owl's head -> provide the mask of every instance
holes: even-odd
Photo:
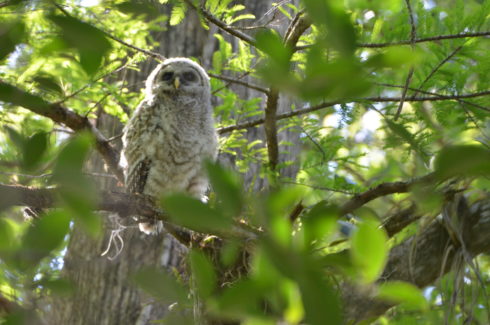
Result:
[[[147,96],[157,96],[160,94],[164,94],[172,96],[185,95],[193,95],[210,93],[210,84],[208,75],[200,65],[189,59],[177,57],[177,58],[168,58],[155,68],[146,81],[146,90]]]

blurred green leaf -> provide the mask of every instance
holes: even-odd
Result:
[[[187,11],[187,7],[185,3],[183,2],[177,2],[172,9],[169,22],[171,26],[175,26],[181,23],[185,17],[185,15]]]
[[[381,274],[385,266],[388,254],[387,236],[383,229],[379,228],[376,222],[370,220],[366,220],[358,225],[357,229],[353,234],[350,241],[351,243],[351,254],[353,263],[358,269],[360,273],[362,281],[367,282],[375,281]]]
[[[187,289],[182,284],[178,282],[176,278],[164,270],[152,268],[145,268],[136,273],[133,277],[133,281],[142,288],[142,289],[153,297],[163,302],[168,305],[172,304],[176,302],[182,306],[188,305],[189,301],[187,297]]]
[[[215,163],[208,161],[206,167],[212,187],[216,193],[221,212],[222,211],[228,216],[233,217],[237,217],[241,211],[243,206],[243,195],[241,190],[242,186],[239,177],[233,171],[226,169],[217,163]]]
[[[61,87],[55,79],[51,76],[47,74],[41,74],[34,77],[33,80],[38,86],[41,90],[48,92],[53,92],[58,94],[62,94],[63,92]]]
[[[428,305],[427,301],[423,295],[420,289],[411,284],[407,282],[397,281],[389,281],[381,284],[378,289],[378,298],[390,301],[390,302],[401,303],[405,307],[412,309],[426,309]]]
[[[59,279],[43,279],[37,282],[36,284],[51,291],[53,293],[59,296],[68,296],[74,293],[75,288],[73,284],[69,281],[65,279],[61,278],[57,278]]]
[[[23,148],[23,167],[27,170],[34,170],[38,166],[42,159],[48,146],[48,139],[49,135],[44,132],[39,132],[26,139],[25,144]]]
[[[14,51],[17,44],[22,43],[25,37],[26,33],[25,27],[24,23],[20,21],[9,23],[0,22],[0,61],[6,58],[10,53]]]
[[[49,109],[49,104],[40,97],[33,95],[23,91],[18,88],[0,81],[0,101],[1,101],[30,109],[34,109],[44,111]]]
[[[338,2],[326,0],[303,0],[306,10],[309,16],[318,27],[322,30],[321,37],[325,37],[327,47],[332,47],[346,54],[353,54],[356,48],[356,35],[354,27],[350,20],[350,18],[347,14],[342,2]]]
[[[189,253],[189,256],[192,273],[193,278],[197,287],[198,292],[202,298],[206,298],[212,295],[216,288],[217,284],[217,278],[214,269],[213,265],[209,259],[201,252],[195,249]]]
[[[282,247],[269,240],[263,240],[262,245],[264,251],[277,269],[285,276],[296,282],[299,286],[305,312],[305,319],[308,324],[317,324],[319,325],[328,323],[335,324],[342,324],[340,308],[340,303],[335,292],[328,283],[322,271],[321,265],[314,257],[308,254],[295,252]]]
[[[228,229],[231,225],[231,219],[224,217],[221,212],[212,208],[199,200],[183,194],[174,194],[163,198],[161,206],[169,215],[172,221],[187,228],[206,233],[212,233],[216,231],[222,231]]]
[[[490,150],[480,145],[456,145],[443,148],[437,155],[435,159],[434,165],[437,176],[441,179],[445,179],[456,176],[467,176],[471,177],[480,176],[486,176],[490,175]]]
[[[48,18],[60,28],[61,36],[64,42],[77,50],[80,56],[80,63],[82,67],[89,75],[93,75],[101,65],[104,57],[111,48],[111,45],[102,31],[91,25],[72,17],[57,15],[50,15]]]
[[[158,14],[158,9],[153,3],[149,2],[141,2],[129,1],[125,2],[114,5],[118,10],[124,13],[134,15],[136,16],[143,15],[148,19],[153,19],[157,17],[159,13]]]
[[[337,227],[337,221],[339,211],[337,207],[330,204],[325,201],[321,201],[312,207],[302,219],[304,235],[305,247],[310,247],[315,241],[323,239],[327,237],[334,232]]]
[[[70,139],[61,150],[56,161],[53,171],[52,181],[60,185],[63,189],[60,193],[60,197],[64,205],[89,234],[95,237],[101,233],[102,226],[102,222],[99,216],[93,212],[97,204],[98,199],[97,190],[92,182],[83,174],[82,169],[93,143],[93,139],[91,135],[86,133],[82,133]]]
[[[0,218],[0,256],[3,256],[5,252],[6,254],[10,253],[14,246],[15,240],[15,231],[10,222],[4,219],[5,218]]]
[[[44,213],[41,218],[34,220],[22,238],[21,243],[22,245],[20,255],[22,268],[34,268],[42,259],[50,254],[54,250],[60,247],[63,242],[65,237],[68,233],[69,229],[70,220],[66,212],[58,210],[54,210]]]
[[[428,154],[424,151],[416,140],[415,138],[408,130],[405,126],[399,123],[396,123],[390,120],[386,119],[385,122],[386,120],[387,125],[392,132],[399,137],[404,141],[409,144],[412,149],[420,155],[420,157],[426,161],[430,158]]]

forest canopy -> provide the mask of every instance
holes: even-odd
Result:
[[[482,0],[292,1],[170,0],[149,1],[99,0],[49,1],[5,0],[0,3],[0,307],[0,318],[4,324],[222,324],[352,324],[361,322],[381,324],[489,324],[490,236],[490,1]],[[120,157],[122,128],[144,96],[144,81],[157,64],[169,56],[188,56],[203,66],[210,77],[220,154],[218,161],[204,164],[211,186],[206,203],[181,193],[152,198],[126,193]],[[139,233],[133,215],[164,221],[165,233],[150,236]]]

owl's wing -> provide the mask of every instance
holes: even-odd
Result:
[[[151,166],[151,160],[148,158],[146,158],[141,160],[132,168],[128,170],[129,174],[127,175],[126,186],[128,193],[143,193],[146,183]]]

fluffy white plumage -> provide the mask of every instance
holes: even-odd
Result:
[[[209,78],[203,68],[188,58],[169,58],[155,68],[146,81],[145,98],[136,109],[124,130],[123,143],[123,158],[128,162],[125,174],[127,191],[131,193],[141,193],[158,198],[172,192],[186,192],[198,198],[202,198],[208,188],[208,181],[202,169],[202,162],[206,159],[215,159],[217,154],[217,136],[212,115],[211,96]],[[139,228],[146,233],[151,233],[157,230],[158,224],[141,223]]]

